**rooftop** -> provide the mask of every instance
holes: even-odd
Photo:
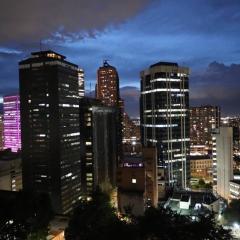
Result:
[[[59,59],[64,60],[66,57],[62,55],[51,50],[49,50],[45,51],[33,52],[30,54],[35,57],[46,57]]]
[[[168,62],[164,62],[160,61],[160,62],[154,64],[149,67],[152,68],[158,66],[171,66],[178,67],[178,64],[176,63]]]

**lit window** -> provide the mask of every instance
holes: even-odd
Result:
[[[134,183],[136,183],[136,179],[133,178],[132,181],[132,183],[136,184]]]

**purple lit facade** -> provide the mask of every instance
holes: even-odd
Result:
[[[20,97],[17,95],[13,96],[5,96],[3,99],[3,110],[4,114],[3,116],[4,134],[4,149],[6,149],[10,148],[12,152],[16,152],[21,149],[21,136],[20,115]]]
[[[3,115],[0,114],[0,151],[3,150]]]

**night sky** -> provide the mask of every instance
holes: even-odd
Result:
[[[28,56],[31,51],[38,51],[42,40],[42,50],[52,49],[67,56],[68,60],[77,64],[85,70],[86,88],[90,91],[90,81],[93,90],[95,84],[97,68],[102,64],[103,59],[108,59],[111,65],[115,66],[119,71],[122,97],[126,99],[126,108],[131,116],[136,116],[138,112],[139,82],[139,72],[155,62],[162,61],[172,61],[191,68],[190,83],[190,105],[212,104],[221,106],[223,115],[240,115],[240,0],[161,0],[155,1],[143,0],[40,0],[8,0],[0,5],[0,95],[10,94],[18,91],[18,61]]]

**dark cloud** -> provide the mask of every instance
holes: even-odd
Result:
[[[132,117],[138,117],[139,115],[139,104],[140,92],[139,88],[136,87],[126,86],[122,88],[120,88],[120,90],[121,98],[124,99],[125,106],[125,110],[131,118]]]
[[[222,63],[214,62],[209,64],[206,70],[201,73],[193,73],[190,80],[191,82],[190,94],[191,104],[193,105],[212,104],[220,106],[224,115],[228,114],[232,115],[239,114],[240,90],[240,64],[236,64],[226,65]]]
[[[87,34],[94,34],[94,31],[101,30],[109,24],[113,25],[121,22],[134,15],[149,3],[152,0],[110,0],[57,0],[22,0],[20,1],[12,0],[2,1],[0,9],[0,39],[1,43],[7,43],[21,41],[37,41],[51,37],[61,38],[66,39],[78,36],[79,32]]]

